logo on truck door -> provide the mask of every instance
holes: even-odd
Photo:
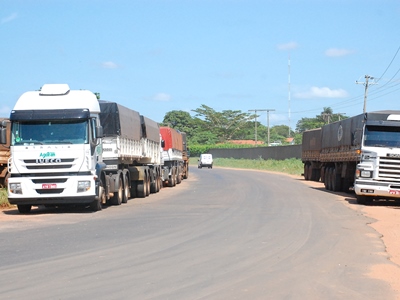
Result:
[[[343,136],[343,129],[341,125],[340,125],[338,129],[338,135],[337,133],[338,141],[342,141],[341,140]]]

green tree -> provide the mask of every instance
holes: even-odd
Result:
[[[174,111],[167,112],[164,117],[163,122],[160,124],[163,126],[168,126],[170,127],[186,133],[188,140],[192,138],[195,132],[196,127],[195,125],[195,121],[189,113],[185,111],[179,110],[172,110]]]
[[[348,118],[342,114],[344,113],[340,113],[334,114],[332,108],[328,107],[324,107],[322,112],[314,118],[303,118],[298,121],[296,127],[296,131],[301,133],[307,130],[318,128],[322,127],[324,125],[344,119]]]
[[[224,142],[231,139],[237,131],[244,127],[251,117],[249,113],[244,113],[239,110],[224,110],[221,112],[216,111],[210,107],[203,104],[200,108],[194,110],[192,111],[196,113],[196,117],[200,118],[204,121],[202,125],[204,126],[204,130],[211,132],[217,136],[218,136],[220,142]]]

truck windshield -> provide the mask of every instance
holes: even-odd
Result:
[[[400,147],[400,127],[384,126],[366,126],[364,136],[364,146],[387,147]]]
[[[79,144],[88,143],[88,124],[87,120],[56,120],[58,121],[28,122],[13,122],[11,132],[11,145],[24,145],[47,144]]]

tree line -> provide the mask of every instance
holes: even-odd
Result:
[[[252,113],[243,112],[239,110],[228,110],[216,111],[212,108],[206,105],[202,104],[199,108],[192,110],[194,117],[188,111],[177,110],[169,111],[165,115],[161,126],[169,126],[180,131],[186,132],[189,145],[212,145],[229,143],[235,140],[255,140],[255,129],[257,126],[257,140],[262,141],[267,145],[268,137],[268,127],[262,124],[256,119],[260,116]],[[347,118],[342,114],[334,114],[330,107],[324,107],[322,112],[314,118],[302,118],[297,122],[295,130],[289,130],[289,126],[285,125],[275,125],[270,128],[269,141],[279,143],[283,145],[290,143],[286,138],[293,137],[295,144],[301,144],[302,136],[303,131],[321,127],[326,124]]]

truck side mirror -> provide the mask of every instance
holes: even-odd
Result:
[[[0,132],[0,144],[5,144],[3,145],[7,144],[7,128],[5,127],[1,127]]]
[[[101,126],[96,126],[96,130],[95,135],[96,138],[102,138],[104,135],[103,131],[103,127]]]

